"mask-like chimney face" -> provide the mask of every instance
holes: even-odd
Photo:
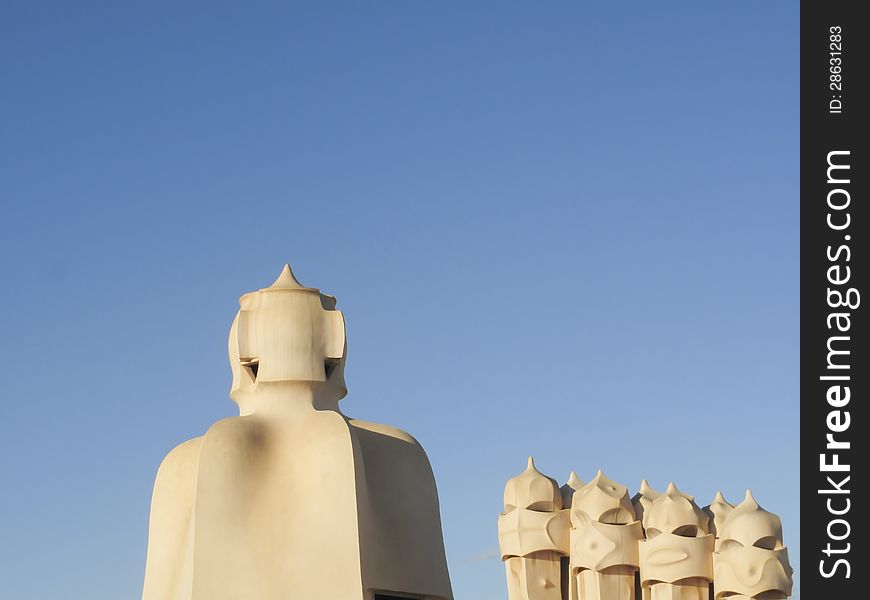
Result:
[[[580,597],[589,600],[599,600],[611,597],[605,590],[627,590],[634,587],[636,572],[639,566],[638,545],[643,536],[640,522],[636,520],[635,513],[627,488],[609,479],[599,470],[591,482],[577,490],[573,495],[570,516],[572,527],[570,534],[571,551],[570,570],[573,585],[579,591]],[[627,598],[631,597],[620,593],[612,597]]]
[[[792,569],[789,563],[787,550],[783,543],[781,522],[779,517],[761,508],[748,490],[744,501],[730,511],[724,519],[719,533],[720,537],[718,552],[714,555],[714,586],[717,598],[736,596],[752,598],[786,598],[792,591]]]
[[[705,598],[710,583],[713,579],[712,556],[714,548],[714,536],[709,533],[709,518],[694,501],[693,497],[680,492],[672,482],[664,493],[648,503],[643,515],[643,523],[647,538],[639,542],[641,586],[645,589],[661,584],[669,586],[687,586],[692,589],[692,597]],[[663,589],[675,591],[669,587]]]
[[[571,518],[574,528],[582,529],[588,526],[590,522],[595,521],[610,524],[628,524],[635,521],[635,513],[626,487],[608,479],[600,469],[594,479],[588,484],[576,491],[573,497]]]
[[[340,376],[341,364],[345,356],[345,330],[342,312],[335,310],[335,299],[323,295],[316,289],[303,287],[294,277],[288,264],[272,286],[241,296],[240,310],[230,331],[229,351],[233,380],[231,395],[241,405],[246,395],[253,392],[259,384],[277,382],[325,382],[334,374]]]
[[[562,496],[557,482],[538,471],[532,458],[529,457],[527,467],[525,471],[507,482],[504,493],[504,509],[506,513],[518,508],[541,512],[555,512],[562,509]]]
[[[537,470],[533,460],[530,456],[526,470],[508,481],[504,491],[504,511],[499,517],[498,523],[500,552],[506,567],[509,600],[562,600],[561,560],[569,554],[569,512],[562,509],[562,495],[556,481]]]
[[[729,543],[725,545],[735,545],[739,547],[748,547],[752,546],[769,550],[777,550],[783,547],[782,540],[782,527],[780,517],[761,508],[748,490],[742,503],[733,509],[725,519],[720,532],[720,537]]]
[[[709,534],[709,518],[695,503],[693,497],[681,492],[671,483],[664,494],[654,500],[644,514],[644,526],[648,538],[652,539],[660,533],[672,534],[683,537],[700,537]]]

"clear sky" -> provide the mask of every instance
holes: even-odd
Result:
[[[635,491],[643,476],[660,490],[671,480],[706,505],[719,488],[734,502],[750,487],[762,505],[782,516],[793,565],[798,567],[798,166],[798,6],[797,2],[655,3],[528,2],[166,3],[4,2],[0,12],[0,167],[3,342],[0,351],[4,418],[0,422],[0,596],[12,599],[124,600],[141,594],[151,485],[165,452],[232,413],[225,339],[241,293],[269,285],[288,261],[302,282],[336,295],[348,323],[347,414],[407,429],[426,447],[437,477],[448,557],[456,599],[503,600],[507,594],[495,536],[504,483],[534,455],[541,470],[563,482],[572,468],[586,481],[600,468]]]

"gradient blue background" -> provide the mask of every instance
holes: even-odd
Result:
[[[347,318],[349,345],[347,414],[408,429],[426,446],[437,477],[451,574],[457,599],[506,599],[495,526],[504,483],[534,454],[541,470],[563,481],[572,468],[587,481],[599,467],[634,490],[643,476],[661,490],[671,479],[705,505],[719,488],[734,502],[751,486],[762,505],[782,515],[793,564],[798,567],[798,8],[796,2],[662,3],[448,3],[400,2],[275,4],[4,2],[0,18],[0,161],[3,342],[0,346],[3,416],[0,420],[0,596],[11,599],[131,600],[141,594],[151,485],[165,452],[235,410],[228,398],[227,334],[240,294],[269,284],[287,260],[302,282],[336,294]]]

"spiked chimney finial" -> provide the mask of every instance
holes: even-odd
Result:
[[[575,471],[571,471],[567,483],[570,486],[575,489],[579,489],[581,487],[586,484],[580,480]]]
[[[654,499],[658,498],[661,494],[650,486],[646,478],[641,481],[639,491],[632,497],[632,501],[638,520],[643,521],[644,513],[650,506]]]
[[[708,506],[702,509],[707,514],[710,519],[710,527],[711,533],[718,535],[727,515],[733,510],[734,506],[726,501],[722,492],[717,491],[713,500]]]
[[[574,493],[585,485],[583,481],[581,481],[574,471],[571,471],[567,481],[560,489],[563,501],[563,508],[569,508],[572,506],[573,496]]]
[[[285,264],[280,274],[270,287],[273,289],[279,288],[288,289],[305,289],[296,278],[289,264]]]
[[[744,498],[743,503],[747,504],[752,507],[756,508],[760,508],[760,506],[755,499],[750,489],[747,489]]]

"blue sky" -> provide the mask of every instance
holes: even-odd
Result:
[[[586,481],[599,469],[635,490],[642,476],[661,490],[671,479],[705,505],[719,488],[734,501],[750,486],[761,504],[782,516],[793,563],[798,568],[798,166],[798,3],[723,3],[421,3],[88,3],[6,2],[0,12],[0,199],[2,206],[0,309],[6,320],[0,355],[4,417],[0,422],[0,576],[4,598],[135,599],[141,592],[151,485],[165,452],[232,413],[225,339],[241,293],[266,286],[289,261],[302,282],[336,295],[348,321],[347,414],[405,428],[425,444],[438,480],[447,549],[456,599],[502,600],[507,595],[494,528],[505,480],[523,469],[530,453],[544,472],[563,481],[572,468]]]

